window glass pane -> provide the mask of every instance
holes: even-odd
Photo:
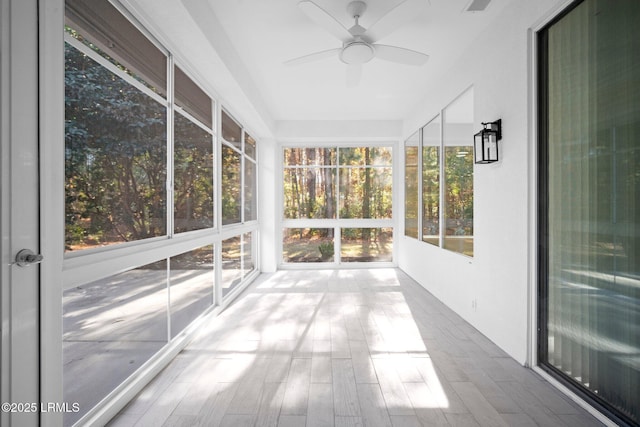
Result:
[[[67,33],[84,43],[103,57],[116,65],[120,69],[132,76],[162,96],[166,96],[166,55],[161,51],[107,0],[66,0],[65,20]]]
[[[63,294],[63,372],[64,402],[78,402],[80,412],[65,412],[64,425],[71,425],[105,397],[167,343],[168,337],[167,300],[167,260],[163,260],[67,290]]]
[[[241,236],[236,236],[222,241],[222,291],[223,297],[226,295],[241,282],[243,276],[242,265],[242,257]]]
[[[255,269],[255,265],[253,257],[253,233],[246,233],[242,235],[243,239],[242,243],[243,263],[243,274],[245,277]]]
[[[440,222],[439,218],[440,212],[440,116],[439,115],[423,127],[422,170],[422,195],[423,203],[422,222],[422,241],[439,246]]]
[[[374,218],[379,219],[392,217],[392,168],[375,168],[367,167],[359,168],[351,167],[349,168],[340,168],[340,218]]]
[[[419,205],[418,194],[418,155],[419,133],[415,132],[405,143],[405,231],[405,235],[414,238],[418,238],[418,215]]]
[[[335,168],[285,168],[284,173],[284,216],[288,219],[313,218],[335,218]]]
[[[223,110],[222,113],[222,135],[223,139],[232,145],[238,150],[242,150],[242,127],[238,124]]]
[[[257,186],[257,165],[250,160],[245,159],[245,177],[244,181],[245,185],[245,191],[244,195],[245,199],[244,221],[250,221],[257,220],[257,197],[255,197]]]
[[[166,234],[166,108],[106,69],[70,45],[65,43],[65,143],[66,251],[77,250],[96,246],[143,239]]]
[[[214,166],[213,151],[213,136],[180,114],[176,112],[175,116],[174,145],[174,222],[175,233],[213,227],[214,221],[213,184],[213,170]]]
[[[174,337],[213,304],[214,266],[214,254],[212,244],[170,258],[170,294],[171,338]]]
[[[336,148],[323,148],[313,147],[309,148],[284,148],[284,166],[306,166],[310,165],[321,166],[334,166],[336,163]]]
[[[541,168],[545,175],[547,191],[546,233],[541,238],[546,264],[546,299],[542,299],[547,319],[543,319],[547,336],[540,337],[546,348],[540,358],[555,372],[623,418],[619,425],[640,425],[640,94],[640,33],[637,28],[640,17],[640,2],[633,0],[610,2],[585,0],[547,30],[547,77],[540,84],[548,92],[546,122],[548,127],[543,138],[543,148],[548,157]]]
[[[388,262],[392,261],[393,242],[393,228],[343,228],[341,231],[341,262]]]
[[[376,165],[379,166],[391,166],[392,160],[391,148],[387,147],[356,147],[352,148],[339,148],[339,165],[352,166]]]
[[[283,262],[288,263],[330,262],[334,262],[334,228],[285,228],[283,231]]]
[[[255,160],[256,158],[256,141],[249,134],[245,132],[245,154],[251,158]]]
[[[445,171],[445,225],[444,248],[473,257],[473,145],[473,92],[471,88],[444,110],[443,132]]]
[[[230,147],[223,144],[222,147],[222,225],[237,223],[241,222],[241,154]]]
[[[175,96],[175,103],[184,109],[195,118],[211,129],[213,124],[213,106],[211,98],[177,66],[174,68]]]

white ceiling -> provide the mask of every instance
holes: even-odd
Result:
[[[216,91],[226,98],[234,98],[240,91],[268,120],[401,120],[428,95],[424,89],[435,79],[442,78],[453,63],[465,50],[470,42],[491,24],[510,0],[493,0],[485,11],[477,13],[463,12],[469,0],[424,0],[422,11],[379,42],[420,51],[431,56],[425,65],[417,67],[392,63],[375,58],[363,66],[362,80],[357,87],[348,88],[346,82],[346,66],[336,56],[316,62],[292,66],[283,65],[284,61],[318,51],[340,47],[341,42],[306,16],[297,6],[299,0],[126,0],[143,17],[145,22],[163,33],[161,38],[170,41],[199,72],[200,76],[210,76],[207,67],[214,67],[213,52],[217,53],[234,79],[226,78],[219,73],[211,78]],[[360,23],[365,28],[403,0],[366,0],[368,7]],[[313,0],[341,21],[346,28],[353,23],[345,9],[350,0]],[[213,15],[206,18],[204,11]]]

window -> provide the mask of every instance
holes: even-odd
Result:
[[[283,154],[283,222],[283,259],[285,263],[329,262],[333,263],[350,262],[392,262],[392,147],[380,146],[358,146],[354,147],[285,147]],[[350,221],[349,227],[340,227],[346,221]]]
[[[169,282],[170,318],[170,324],[171,338],[173,338],[185,328],[203,312],[214,303],[214,283],[215,279],[214,260],[214,245],[207,245],[170,258],[169,262],[170,270]]]
[[[336,202],[336,148],[285,148],[284,153],[284,217],[288,219],[313,218],[335,218],[337,209]]]
[[[222,110],[222,165],[221,178],[223,191],[222,196],[222,225],[246,223],[257,219],[257,199],[256,195],[257,183],[256,142],[228,113]]]
[[[419,157],[418,153],[419,147],[419,133],[415,132],[405,143],[405,235],[414,238],[418,238],[418,224],[419,202],[418,191],[419,193],[419,182],[418,167]]]
[[[242,280],[255,270],[253,240],[253,233],[249,232],[226,239],[222,243],[222,296],[225,297],[242,282]]]
[[[222,199],[222,225],[238,223],[242,223],[241,210],[242,202],[241,181],[242,155],[232,147],[224,144],[222,148],[222,186],[223,190]]]
[[[473,95],[472,91],[467,91],[446,108],[443,112],[444,178],[444,201],[444,225],[443,248],[460,253],[473,257],[473,133]]]
[[[539,174],[539,242],[539,359],[542,367],[564,384],[588,400],[619,425],[640,425],[640,364],[640,218],[640,115],[640,81],[638,48],[640,40],[637,24],[640,20],[640,2],[629,0],[603,3],[595,0],[578,2],[539,33]]]
[[[174,190],[174,233],[214,227],[214,141],[212,99],[193,82],[186,73],[176,66],[174,70],[175,91],[174,136],[173,170]]]
[[[64,425],[70,426],[106,396],[165,345],[169,338],[167,304],[168,298],[167,275],[167,259],[159,261],[63,291],[63,384],[65,401],[79,403],[80,412],[65,412]]]
[[[384,261],[388,262],[392,261],[392,254],[393,232],[393,228],[368,228],[341,228],[341,260],[344,262],[380,262]]]
[[[257,174],[256,151],[256,142],[249,134],[245,132],[244,137],[244,150],[245,154],[244,159],[245,160],[244,167],[244,217],[245,221],[253,221],[257,220],[257,199],[256,195],[257,185]]]
[[[469,256],[473,256],[473,121],[473,90],[469,89],[455,100],[439,114],[405,142],[405,180],[406,184],[405,219],[405,235],[453,251]],[[421,177],[421,182],[417,182],[417,177]],[[416,212],[421,212],[419,219]]]
[[[334,262],[334,230],[330,228],[285,228],[283,238],[283,262],[292,263],[323,262]]]
[[[63,353],[63,401],[80,403],[80,412],[65,414],[64,425],[85,424],[87,417],[122,397],[118,390],[123,381],[141,381],[136,372],[159,362],[157,355],[183,342],[190,325],[217,303],[239,289],[256,273],[257,207],[257,141],[224,111],[217,121],[219,107],[160,44],[107,0],[67,0],[65,6],[65,207],[65,247],[62,307],[63,334],[56,343]],[[221,229],[220,224],[236,224],[233,234]]]
[[[82,33],[67,24],[65,39],[65,194],[66,198],[65,229],[67,252],[140,240],[177,233],[214,227],[214,161],[213,100],[204,92],[178,67],[174,67],[176,108],[174,112],[173,135],[167,136],[168,103],[164,95],[166,91],[166,55],[150,42],[106,1],[87,5],[80,0],[67,3],[67,23],[88,32]],[[98,33],[108,15],[131,37],[127,44],[113,48],[110,44],[101,49],[103,33]],[[173,164],[167,164],[168,138],[173,140]],[[142,47],[151,63],[141,63],[136,53]],[[169,173],[173,173],[173,187],[168,194],[166,185]],[[105,16],[94,16],[93,6],[103,12]],[[168,200],[173,200],[173,209],[166,205]]]
[[[65,53],[65,192],[66,201],[65,222],[66,250],[73,251],[166,235],[167,231],[166,210],[167,143],[166,136],[167,116],[166,101],[148,87],[119,70],[122,64],[100,61],[101,49],[67,26]],[[139,79],[146,77],[138,74]]]
[[[435,245],[439,247],[440,223],[440,142],[441,130],[440,115],[438,115],[426,125],[422,129],[422,241]]]
[[[340,180],[339,193],[340,206],[339,211],[339,218],[391,218],[392,214],[391,194],[392,184],[391,150],[386,147],[359,147],[355,148],[339,148],[339,164],[338,171]]]

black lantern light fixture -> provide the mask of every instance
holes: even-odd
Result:
[[[492,163],[498,161],[498,141],[502,139],[501,124],[501,118],[493,122],[481,122],[484,127],[481,131],[474,135],[474,155],[476,164],[483,164]]]

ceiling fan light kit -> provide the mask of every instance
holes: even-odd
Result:
[[[332,56],[337,52],[339,60],[352,68],[369,62],[374,58],[407,65],[419,66],[425,64],[429,57],[424,53],[400,47],[376,44],[377,40],[396,29],[406,21],[417,15],[426,0],[405,0],[395,6],[368,28],[359,25],[359,19],[366,12],[367,4],[363,1],[357,0],[349,3],[346,8],[349,15],[355,21],[354,25],[347,29],[341,22],[312,0],[302,0],[297,4],[306,15],[342,41],[342,47],[309,54],[301,57],[286,61],[285,64],[292,65],[301,64],[323,59]],[[348,80],[354,86],[354,76],[360,79],[360,73],[355,73],[351,70],[348,75]]]
[[[349,64],[363,64],[370,61],[375,55],[375,50],[371,45],[363,41],[353,41],[345,44],[339,56],[342,62]]]

